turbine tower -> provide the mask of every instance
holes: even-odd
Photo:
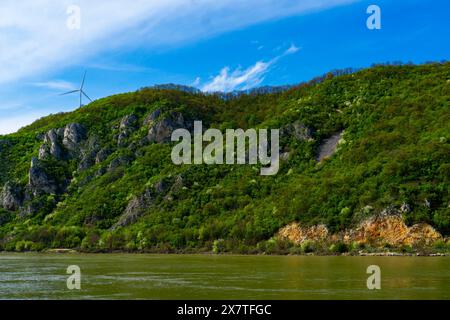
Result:
[[[73,90],[62,94],[60,95],[65,95],[74,93],[79,92],[79,96],[80,108],[83,106],[82,101],[82,97],[83,95],[92,102],[92,101],[83,90],[84,84],[85,83],[86,71],[85,71],[80,88],[81,89]]]

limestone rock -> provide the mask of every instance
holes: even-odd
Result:
[[[177,112],[172,112],[169,116],[152,125],[149,130],[148,136],[147,137],[149,142],[153,142],[162,143],[170,141],[172,132],[177,129],[182,128],[188,127],[182,114]]]
[[[134,160],[132,156],[126,155],[122,155],[124,156],[120,156],[112,160],[108,167],[107,171],[110,172],[121,166],[125,166],[131,164],[133,160]]]
[[[157,194],[161,194],[168,190],[169,186],[169,182],[164,179],[161,180],[154,184],[154,186],[153,186]]]
[[[126,129],[135,128],[138,118],[133,114],[129,115],[127,115],[122,118],[120,124],[119,128],[123,130],[124,129]]]
[[[134,223],[137,219],[143,215],[150,206],[154,204],[155,200],[160,196],[162,196],[169,190],[170,186],[170,182],[165,179],[159,181],[152,185],[152,187],[146,189],[143,193],[138,196],[135,196],[131,199],[123,213],[116,224],[111,229],[116,229],[117,227],[124,226]]]
[[[89,138],[89,140],[80,148],[81,152],[81,159],[78,168],[80,170],[85,170],[89,168],[95,164],[95,161],[98,153],[100,149],[100,145],[97,136],[94,135]]]
[[[298,121],[295,121],[294,123],[284,126],[281,130],[281,135],[284,136],[292,137],[300,141],[313,141],[313,130],[309,128],[302,123]]]
[[[138,118],[133,114],[129,115],[127,115],[122,118],[119,126],[120,132],[117,137],[118,147],[122,147],[126,146],[126,141],[130,134],[136,130],[137,128],[136,126]]]
[[[151,113],[144,119],[143,124],[145,126],[147,126],[157,119],[162,113],[161,109],[157,108],[159,109],[157,109]]]
[[[336,152],[338,144],[342,137],[343,131],[339,131],[341,132],[336,133],[327,139],[326,138],[320,146],[319,146],[316,158],[316,161],[320,162],[321,161],[331,156]]]
[[[111,154],[111,150],[108,148],[103,148],[96,154],[95,163],[97,164],[102,162],[107,159],[110,154]]]
[[[74,155],[78,150],[79,152],[80,144],[86,137],[86,131],[83,126],[77,123],[73,123],[63,127],[65,128],[52,129],[43,135],[43,143],[40,147],[39,152],[39,159],[42,160],[51,157],[57,160],[62,160]],[[70,151],[68,155],[66,151]]]
[[[400,210],[400,212],[403,213],[407,213],[411,212],[411,208],[409,204],[405,202],[401,205]]]
[[[152,193],[147,189],[144,193],[138,196],[134,196],[130,201],[127,206],[124,212],[119,219],[119,221],[114,225],[112,229],[114,229],[120,226],[125,226],[130,224],[136,221],[139,217],[143,215],[145,211],[150,205],[153,199]]]
[[[63,137],[62,142],[66,149],[73,152],[73,151],[77,151],[79,147],[79,145],[86,137],[86,129],[80,124],[76,123],[72,123],[67,125],[64,129]]]
[[[184,185],[184,180],[182,176],[181,175],[177,175],[173,184],[171,187],[170,191],[172,192],[176,192],[182,189]]]
[[[57,193],[58,187],[56,183],[53,178],[52,178],[47,174],[37,158],[33,157],[31,161],[31,165],[29,171],[29,180],[28,184],[29,188],[34,196],[44,193],[44,194],[48,194]]]
[[[2,207],[7,210],[11,211],[15,211],[19,209],[22,204],[23,200],[22,190],[21,190],[20,186],[17,185],[10,182],[7,182],[4,186],[0,194],[0,201]]]
[[[95,164],[96,152],[94,149],[93,151],[85,152],[78,166],[78,169],[81,170],[85,170],[89,168]]]
[[[44,143],[40,146],[39,153],[39,159],[44,159],[50,157],[52,157],[58,160],[63,159],[64,155],[63,149],[61,147],[60,141],[62,136],[58,134],[58,130],[54,129],[50,129],[44,136]]]
[[[289,157],[290,159],[291,153],[289,152],[284,152],[280,154],[280,160],[285,161],[289,160]]]

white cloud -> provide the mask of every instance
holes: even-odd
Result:
[[[156,70],[154,69],[131,64],[118,64],[116,63],[114,64],[94,63],[92,64],[87,64],[86,67],[90,69],[97,69],[102,70],[119,72],[134,73],[148,73],[153,72]]]
[[[63,0],[57,2],[53,0],[2,0],[0,6],[0,64],[2,68],[0,75],[0,83],[10,83],[21,79],[40,76],[79,63],[86,62],[87,58],[101,51],[121,47],[144,46],[151,47],[180,45],[184,42],[199,39],[264,21],[349,3],[357,0],[244,0],[239,2],[231,0],[111,0],[107,2],[88,0]],[[66,10],[73,2],[81,8],[81,30],[69,30],[66,26],[68,16]]]
[[[191,86],[196,87],[200,85],[201,79],[200,77],[196,77],[196,79],[192,82]]]
[[[244,70],[238,68],[231,72],[229,67],[225,67],[220,71],[219,75],[215,76],[211,81],[202,87],[202,91],[209,92],[229,92],[235,90],[245,90],[253,88],[257,86],[263,82],[265,76],[270,69],[271,66],[278,62],[278,60],[287,55],[296,53],[299,49],[293,44],[280,55],[266,62],[262,61],[258,61],[252,66]]]
[[[38,87],[50,89],[55,90],[66,90],[68,91],[77,89],[75,85],[69,82],[62,80],[52,80],[54,81],[38,82],[32,82],[31,85]]]
[[[287,49],[285,53],[288,54],[296,53],[296,52],[300,50],[301,49],[297,47],[293,44],[291,44],[291,46]]]
[[[230,67],[224,67],[220,72],[220,74],[214,77],[211,82],[208,83],[202,87],[202,91],[209,92],[229,92],[238,89],[247,89],[256,86],[262,82],[265,74],[269,68],[270,62],[258,61],[252,66],[244,70],[237,69],[230,73]]]

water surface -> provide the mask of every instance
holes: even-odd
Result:
[[[0,299],[7,299],[450,299],[450,257],[361,257],[274,256],[192,255],[101,254],[4,254],[0,255]],[[367,277],[366,270],[369,265],[378,265],[381,269],[381,290],[368,290],[366,284]],[[66,281],[69,276],[66,272],[68,265],[78,265],[81,270],[81,290],[67,290]]]

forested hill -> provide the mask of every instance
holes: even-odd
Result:
[[[254,92],[225,99],[218,95],[162,88],[144,88],[135,92],[120,94],[100,99],[72,112],[52,115],[41,119],[13,134],[0,137],[0,245],[3,250],[40,250],[50,248],[71,248],[84,250],[177,251],[229,251],[246,253],[269,251],[276,246],[286,249],[295,244],[283,242],[276,236],[280,229],[295,222],[303,226],[325,226],[330,234],[339,234],[367,219],[381,214],[401,217],[407,226],[426,223],[444,236],[450,235],[450,62],[415,66],[378,66],[339,76],[330,74],[321,79],[271,93]],[[232,129],[265,128],[280,129],[281,165],[277,175],[261,177],[258,165],[173,165],[170,154],[174,143],[170,142],[170,133],[177,128],[192,128],[193,120],[202,120],[204,128]]]

